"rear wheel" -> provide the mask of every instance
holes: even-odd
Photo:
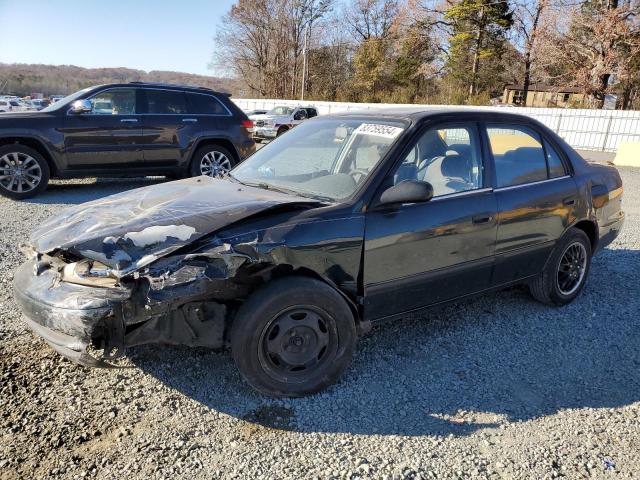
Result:
[[[196,176],[205,175],[218,178],[222,177],[231,170],[236,163],[234,156],[225,148],[218,145],[213,144],[203,146],[196,151],[192,160],[190,170],[190,176]]]
[[[324,283],[314,279],[298,277],[292,277],[273,281],[257,290],[242,306],[233,322],[231,333],[231,347],[234,360],[244,379],[256,390],[271,396],[301,396],[318,392],[335,382],[350,364],[356,340],[355,322],[350,309],[339,293]]]
[[[43,191],[46,187],[48,183],[50,175],[49,167],[45,159],[35,150],[25,146],[17,144],[11,144],[0,148],[0,194],[6,197],[18,200],[32,197]]]
[[[590,267],[591,259],[591,244],[589,238],[581,229],[571,228],[558,243],[543,272],[529,284],[532,296],[539,301],[547,304],[560,305],[568,304],[576,298],[584,287]]]

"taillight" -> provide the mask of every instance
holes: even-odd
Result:
[[[242,122],[242,126],[247,129],[253,128],[254,126],[254,125],[253,121],[249,120],[246,120]]]

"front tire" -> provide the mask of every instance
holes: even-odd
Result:
[[[33,149],[19,144],[13,144],[0,147],[0,195],[16,200],[20,200],[30,198],[35,196],[46,189],[50,176],[50,170],[46,161],[39,152]]]
[[[315,393],[336,382],[350,364],[356,340],[355,322],[351,310],[339,293],[321,281],[304,277],[290,277],[272,281],[256,290],[238,311],[231,328],[231,345],[233,358],[243,378],[255,389],[267,395],[274,396],[298,397]]]
[[[582,230],[575,228],[570,228],[557,244],[551,257],[542,273],[529,284],[530,292],[535,299],[546,304],[561,306],[572,302],[581,292],[586,282],[591,264],[591,244],[589,238]]]
[[[233,168],[236,163],[235,158],[228,149],[216,144],[211,144],[199,148],[195,153],[192,160],[190,168],[190,176],[194,177],[202,175],[210,176],[216,178],[221,178]]]

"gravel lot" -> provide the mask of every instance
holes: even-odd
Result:
[[[17,203],[0,198],[0,395],[0,478],[294,478],[610,478],[640,478],[640,170],[621,169],[625,185],[626,227],[617,241],[594,260],[590,278],[582,296],[570,306],[554,309],[535,303],[521,287],[432,312],[427,318],[413,318],[379,328],[360,341],[352,368],[342,381],[321,395],[282,402],[258,396],[241,381],[228,354],[174,347],[149,346],[131,350],[128,369],[94,370],[72,365],[31,334],[22,324],[11,294],[12,273],[22,259],[16,247],[38,223],[66,206],[153,182],[146,181],[96,181],[55,182],[45,194],[29,202]]]

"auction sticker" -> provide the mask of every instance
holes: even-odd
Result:
[[[381,137],[388,138],[392,139],[397,137],[403,130],[403,129],[399,127],[382,124],[376,124],[364,123],[355,129],[354,133],[358,134],[369,135],[373,135]]]

